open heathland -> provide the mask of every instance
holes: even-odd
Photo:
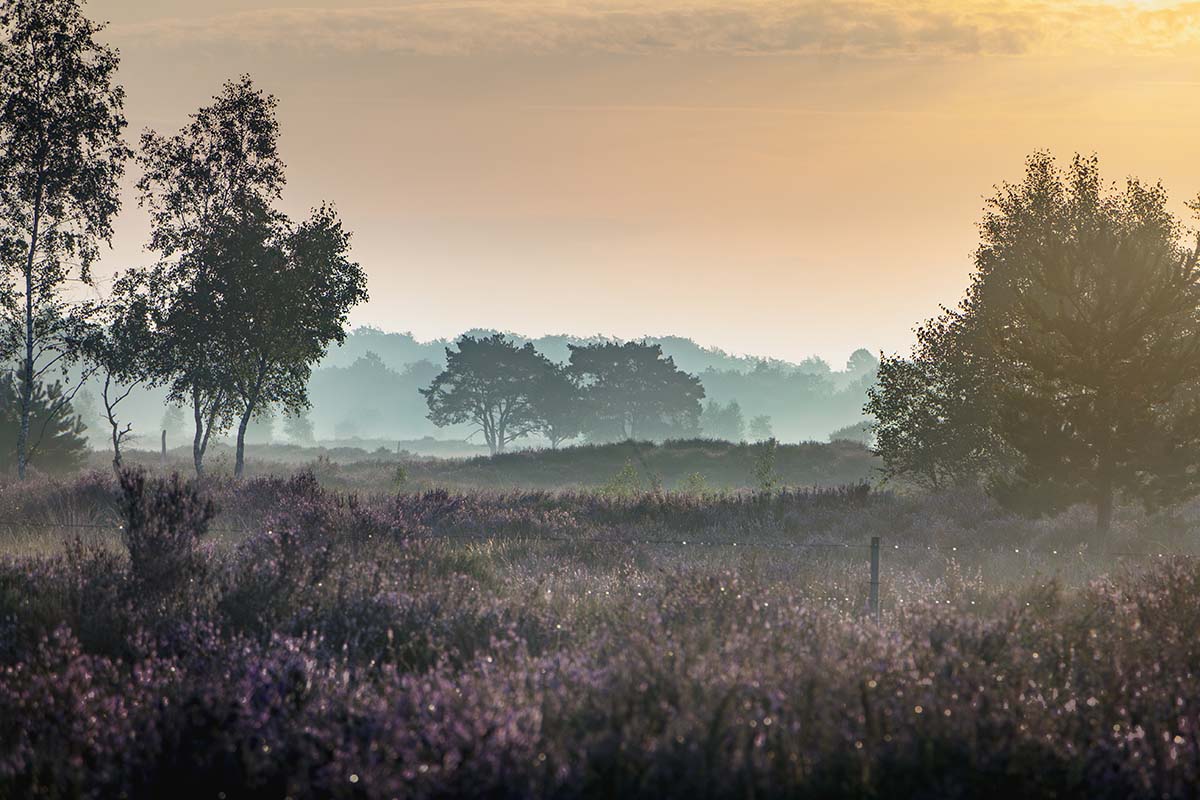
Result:
[[[400,453],[381,448],[370,450],[353,447],[307,447],[283,445],[248,445],[245,472],[251,476],[268,477],[304,468],[316,474],[325,486],[352,491],[383,491],[430,489],[547,490],[602,488],[618,479],[630,490],[675,489],[735,490],[760,486],[765,468],[771,480],[779,485],[832,487],[868,481],[878,476],[883,463],[863,445],[854,441],[810,442],[796,444],[736,443],[706,439],[632,442],[520,450],[499,455],[455,458],[421,456],[402,449]],[[233,448],[213,444],[209,471],[216,475],[232,473]],[[160,453],[132,450],[125,454],[127,462],[162,471],[164,461]],[[190,453],[177,448],[167,453],[166,469],[190,470]],[[92,452],[89,461],[97,469],[107,469],[111,454]]]
[[[1097,541],[1085,508],[1036,523],[1007,515],[978,494],[902,497],[866,488],[732,493],[446,492],[340,495],[303,473],[290,479],[213,480],[201,489],[131,474],[119,486],[108,476],[8,486],[0,497],[0,797],[714,797],[718,796],[1185,797],[1200,778],[1200,643],[1200,569],[1188,550],[1196,508],[1154,518],[1124,509],[1107,540]],[[867,611],[870,537],[883,536],[880,619]]]

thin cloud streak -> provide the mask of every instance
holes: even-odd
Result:
[[[310,52],[415,54],[433,56],[591,54],[634,55],[659,54],[717,54],[735,56],[822,54],[871,57],[1054,54],[1081,50],[1173,52],[1200,44],[1200,2],[1186,2],[1167,7],[1149,7],[1132,3],[1014,1],[1004,4],[951,0],[748,0],[657,3],[652,7],[609,2],[537,3],[492,0],[488,2],[415,3],[385,8],[274,9],[235,13],[198,20],[171,19],[113,26],[112,33],[122,41],[170,48],[189,45],[285,48]]]
[[[650,113],[747,114],[805,117],[896,118],[922,118],[952,120],[1011,119],[1034,120],[1066,120],[1076,118],[1070,113],[1037,113],[996,110],[988,111],[972,107],[959,110],[872,108],[813,108],[778,106],[705,105],[664,104],[618,105],[602,104],[586,105],[580,104],[522,105],[521,110],[528,112],[596,113],[605,114],[621,113],[636,114]]]

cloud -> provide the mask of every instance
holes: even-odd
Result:
[[[166,20],[114,26],[112,32],[122,42],[171,48],[190,45],[289,48],[312,52],[372,52],[451,56],[490,54],[661,54],[679,53],[739,55],[838,54],[860,56],[921,56],[1051,54],[1081,50],[1175,52],[1200,45],[1200,1],[1153,7],[1130,2],[1018,0],[997,3],[975,0],[710,0],[622,3],[611,1],[533,3],[526,0],[479,0],[475,2],[414,2],[383,8],[273,9],[236,13],[199,20]]]

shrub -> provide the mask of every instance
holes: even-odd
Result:
[[[622,467],[610,480],[601,487],[601,493],[617,497],[629,497],[641,491],[642,482],[637,469],[632,460],[628,460]]]
[[[778,485],[779,480],[776,471],[776,460],[778,445],[777,439],[772,438],[763,442],[757,446],[758,454],[755,460],[753,469],[755,485],[762,492],[773,492]]]
[[[216,511],[212,502],[202,498],[194,483],[182,481],[177,473],[166,479],[148,480],[144,469],[124,469],[119,478],[120,492],[119,508],[123,519],[122,538],[129,554],[131,578],[136,591],[150,598],[160,599],[177,590],[205,566],[197,551],[200,541],[208,531],[208,526]]]

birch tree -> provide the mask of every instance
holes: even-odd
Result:
[[[79,308],[64,296],[64,286],[71,280],[91,284],[91,269],[101,245],[112,240],[112,221],[120,208],[118,184],[130,153],[122,139],[124,91],[114,80],[119,60],[117,50],[96,41],[102,27],[84,17],[78,0],[5,0],[0,6],[0,255],[4,268],[4,281],[0,288],[0,306],[3,310],[3,355],[18,364],[16,383],[19,411],[16,461],[19,478],[25,479],[29,460],[31,415],[37,386],[53,371],[63,372],[78,355],[81,330]],[[78,386],[67,386],[56,399],[65,409]]]

